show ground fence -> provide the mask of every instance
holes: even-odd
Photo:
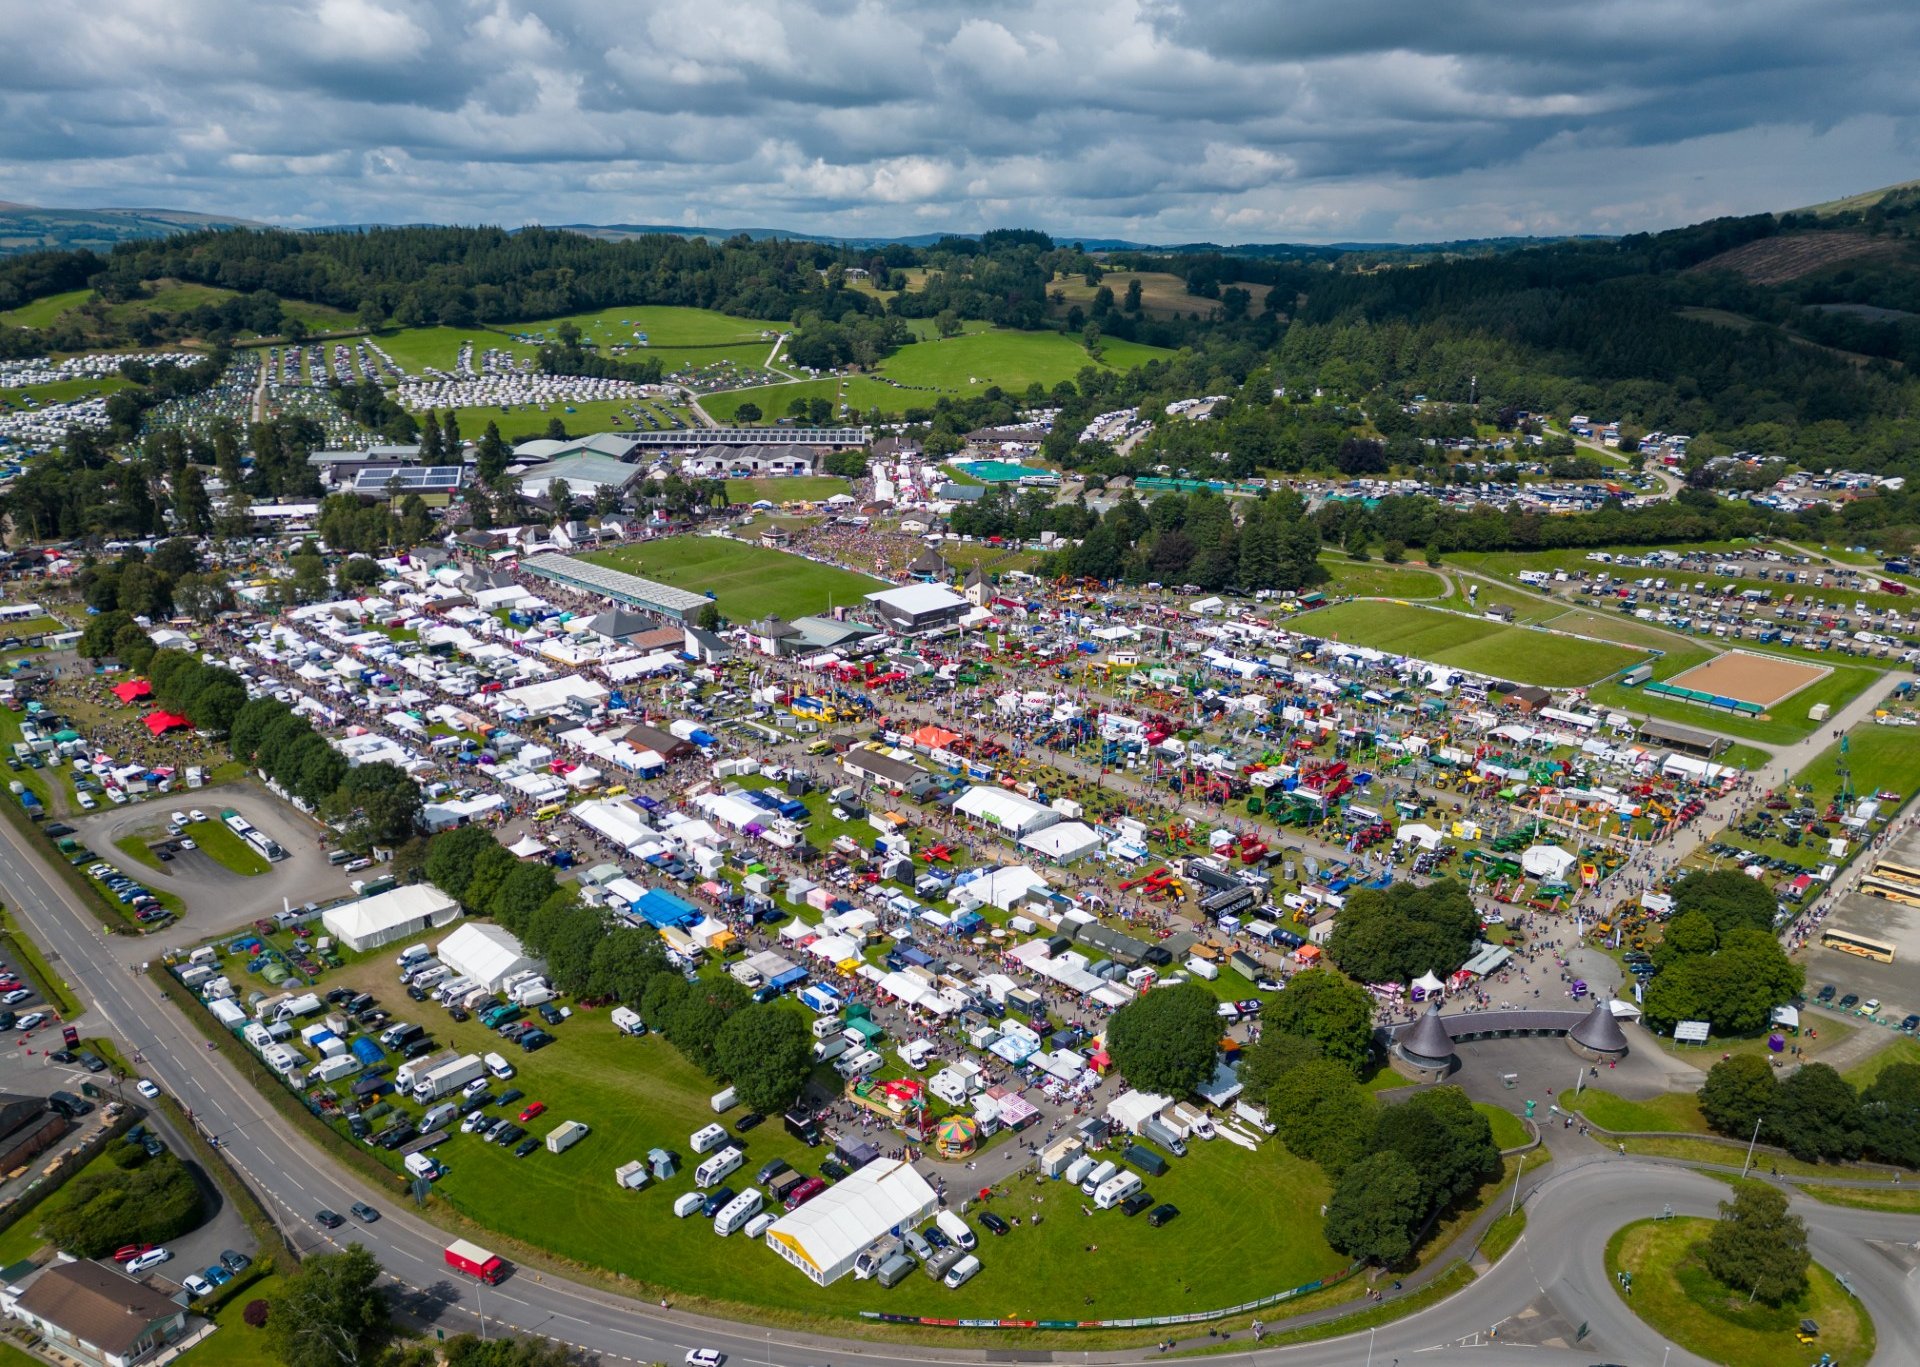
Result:
[[[886,1323],[964,1329],[1054,1330],[1126,1329],[1173,1326],[1214,1321],[1284,1303],[1341,1283],[1365,1265],[1364,1261],[1357,1261],[1335,1274],[1286,1290],[1232,1306],[1183,1314],[1125,1319],[1067,1320],[994,1318],[984,1319],[934,1317],[865,1310],[858,1313],[861,1319]]]

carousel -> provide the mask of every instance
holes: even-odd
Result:
[[[980,1138],[980,1124],[970,1116],[954,1114],[943,1118],[934,1125],[931,1138],[936,1152],[941,1159],[951,1160],[965,1158],[977,1150]]]

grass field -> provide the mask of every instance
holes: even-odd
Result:
[[[1850,729],[1847,756],[1854,791],[1864,797],[1881,790],[1893,791],[1906,798],[1920,788],[1920,729],[1867,722]],[[1840,783],[1838,769],[1841,759],[1838,741],[1824,750],[1798,775],[1800,782],[1813,784],[1816,794],[1837,793]]]
[[[1920,1041],[1909,1035],[1890,1035],[1885,1046],[1843,1073],[1847,1081],[1859,1089],[1867,1087],[1889,1066],[1900,1063],[1920,1064]],[[1822,1029],[1829,1029],[1833,1023],[1822,1021]]]
[[[190,822],[183,833],[212,859],[236,874],[252,877],[267,873],[271,867],[269,862],[250,845],[218,820]]]
[[[1322,556],[1322,564],[1333,577],[1322,589],[1325,593],[1355,596],[1418,599],[1437,599],[1443,595],[1447,584],[1440,576],[1420,568],[1360,562]]]
[[[411,328],[375,334],[371,340],[409,374],[420,374],[429,367],[450,371],[455,365],[462,343],[472,341],[477,357],[491,347],[530,359],[538,348],[517,342],[505,334],[475,326],[466,328],[440,327]]]
[[[700,308],[651,305],[622,305],[587,313],[499,326],[498,332],[531,339],[534,345],[555,338],[560,324],[570,322],[580,329],[583,339],[604,347],[635,342],[635,333],[646,333],[648,341],[647,354],[664,348],[717,347],[759,342],[758,355],[764,361],[774,335],[789,329],[787,322],[749,319]]]
[[[1444,611],[1391,602],[1353,602],[1314,612],[1302,628],[1317,636],[1386,650],[1518,682],[1548,686],[1578,686],[1614,673],[1640,660],[1640,653],[1612,644],[1535,632]]]
[[[543,436],[550,420],[558,416],[572,435],[581,436],[604,432],[644,432],[651,429],[634,423],[631,413],[633,404],[622,401],[595,401],[570,404],[558,402],[543,405],[519,404],[504,413],[499,406],[462,407],[455,410],[463,435],[479,436],[490,422],[497,423],[503,436],[511,443],[517,440]]]
[[[750,479],[730,479],[726,481],[728,496],[734,504],[745,504],[764,499],[777,503],[796,501],[816,501],[849,491],[849,481],[837,476],[799,476]]]
[[[1131,370],[1153,359],[1168,359],[1173,352],[1114,339],[1104,342],[1102,358],[1096,362],[1077,339],[1053,332],[1023,332],[998,330],[905,346],[881,363],[879,373],[911,390],[973,394],[995,385],[1010,391],[1023,391],[1034,382],[1047,386],[1072,378],[1087,366],[1119,371]],[[905,395],[905,402],[932,402],[933,393],[920,400]]]
[[[242,1294],[228,1301],[214,1316],[217,1331],[177,1359],[191,1367],[249,1367],[272,1358],[264,1343],[265,1331],[253,1329],[245,1324],[243,1316],[246,1305],[256,1299],[271,1301],[282,1291],[283,1283],[279,1276],[267,1276],[256,1282]]]
[[[1617,1132],[1646,1131],[1678,1131],[1706,1133],[1708,1127],[1699,1110],[1696,1098],[1690,1094],[1666,1094],[1643,1101],[1629,1100],[1596,1088],[1586,1088],[1572,1106],[1597,1126]]]
[[[830,602],[846,606],[886,585],[865,576],[726,538],[686,535],[590,553],[582,558],[697,592],[713,592],[721,610],[731,619],[744,622],[774,614],[787,618],[827,611]]]
[[[673,1180],[636,1192],[619,1191],[612,1183],[612,1167],[662,1145],[686,1153],[687,1136],[715,1119],[707,1100],[714,1086],[657,1035],[637,1040],[620,1036],[600,1013],[580,1013],[556,1030],[557,1043],[536,1055],[513,1058],[522,1071],[513,1084],[550,1109],[530,1130],[541,1135],[566,1118],[590,1124],[592,1133],[563,1156],[540,1151],[518,1160],[506,1149],[461,1135],[435,1151],[449,1167],[435,1194],[489,1231],[544,1247],[561,1258],[636,1277],[681,1298],[760,1304],[785,1313],[840,1315],[873,1305],[874,1288],[850,1277],[822,1290],[780,1262],[759,1242],[716,1238],[707,1219],[674,1219],[671,1200],[692,1187],[690,1161]],[[1199,1145],[1152,1189],[1182,1207],[1182,1218],[1163,1230],[1106,1212],[1091,1221],[1079,1213],[1083,1195],[1065,1184],[1020,1182],[988,1207],[1024,1217],[1022,1227],[981,1247],[987,1271],[957,1294],[916,1275],[885,1295],[887,1309],[929,1314],[1075,1316],[1137,1313],[1215,1305],[1310,1280],[1341,1265],[1320,1239],[1318,1210],[1329,1190],[1319,1172],[1270,1143],[1252,1155],[1224,1143]],[[759,1164],[775,1155],[810,1173],[824,1154],[793,1141],[776,1122],[749,1135],[747,1168],[729,1180],[738,1191],[751,1184]],[[449,1047],[475,1050],[498,1046],[490,1033],[472,1023],[446,1026]],[[478,1236],[510,1258],[516,1253],[488,1235]]]
[[[1487,1103],[1474,1103],[1474,1109],[1487,1118],[1490,1124],[1494,1142],[1502,1151],[1519,1147],[1529,1143],[1532,1137],[1525,1125],[1515,1113],[1505,1108]]]
[[[0,312],[0,326],[39,328],[46,327],[62,314],[87,302],[93,295],[93,290],[85,288],[42,297],[15,309]]]
[[[1729,1288],[1713,1278],[1697,1255],[1696,1247],[1711,1232],[1712,1220],[1683,1218],[1665,1221],[1641,1220],[1623,1227],[1608,1242],[1605,1261],[1610,1275],[1625,1270],[1633,1274],[1633,1295],[1626,1296],[1615,1277],[1616,1292],[1641,1319],[1687,1351],[1737,1367],[1804,1367],[1813,1353],[1831,1354],[1838,1367],[1860,1367],[1872,1358],[1875,1345],[1874,1325],[1862,1306],[1818,1263],[1809,1268],[1809,1288],[1800,1299],[1777,1306],[1749,1301],[1746,1288]],[[1815,1319],[1821,1331],[1813,1349],[1799,1344],[1792,1331],[1803,1317]]]

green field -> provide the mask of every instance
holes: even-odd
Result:
[[[1519,1117],[1513,1110],[1487,1103],[1474,1103],[1474,1109],[1488,1119],[1494,1143],[1503,1151],[1520,1147],[1530,1142],[1533,1137]]]
[[[610,400],[578,403],[553,402],[545,405],[519,404],[504,412],[499,405],[462,407],[454,410],[463,435],[476,437],[483,432],[489,422],[497,423],[504,437],[511,443],[517,440],[543,436],[550,420],[557,416],[572,435],[578,437],[604,432],[644,434],[652,429],[634,422],[631,414],[634,404],[628,401]],[[654,404],[680,414],[684,421],[691,419],[686,410],[671,405]]]
[[[582,558],[697,592],[713,592],[723,613],[733,620],[746,622],[772,614],[787,618],[825,612],[830,604],[849,605],[886,585],[869,577],[723,537],[681,536],[589,553]]]
[[[1421,568],[1373,563],[1363,563],[1323,556],[1322,565],[1333,577],[1320,588],[1330,596],[1339,595],[1366,597],[1420,599],[1438,599],[1443,595],[1447,583],[1439,576]]]
[[[1169,359],[1173,352],[1117,339],[1105,339],[1102,359],[1095,361],[1077,339],[1059,333],[994,330],[943,340],[920,342],[900,349],[880,364],[878,373],[927,397],[920,399],[906,398],[906,402],[932,402],[930,391],[973,394],[995,385],[1007,391],[1023,391],[1035,381],[1047,387],[1074,377],[1087,366],[1120,371],[1131,370],[1153,359]]]
[[[462,343],[472,341],[477,356],[491,347],[530,359],[538,348],[518,342],[505,335],[479,326],[464,328],[441,327],[412,328],[376,334],[371,340],[409,374],[420,375],[429,367],[450,371],[455,365]]]
[[[564,1120],[579,1119],[593,1132],[562,1156],[539,1150],[519,1160],[509,1150],[458,1134],[435,1152],[449,1167],[435,1194],[490,1233],[475,1235],[514,1259],[517,1250],[493,1233],[544,1248],[560,1257],[640,1279],[682,1298],[762,1305],[786,1314],[843,1315],[875,1305],[875,1287],[850,1277],[822,1290],[780,1261],[760,1242],[714,1236],[708,1219],[674,1219],[672,1199],[692,1188],[691,1158],[673,1180],[631,1193],[614,1187],[611,1169],[660,1145],[687,1154],[688,1135],[715,1119],[707,1100],[715,1085],[656,1035],[636,1040],[619,1036],[600,1013],[580,1013],[556,1030],[557,1043],[534,1056],[513,1056],[522,1071],[512,1084],[550,1108],[529,1130],[542,1135]],[[1220,1142],[1199,1145],[1150,1189],[1182,1207],[1181,1218],[1162,1230],[1109,1211],[1085,1218],[1081,1192],[1062,1183],[1013,1182],[988,1206],[1024,1225],[1003,1239],[982,1239],[983,1275],[956,1293],[916,1275],[883,1295],[886,1309],[929,1314],[1070,1316],[1134,1314],[1214,1306],[1311,1280],[1342,1265],[1319,1238],[1319,1208],[1329,1191],[1318,1170],[1269,1143],[1253,1154]],[[728,1181],[743,1191],[761,1162],[777,1155],[804,1172],[816,1171],[825,1150],[810,1150],[788,1137],[776,1121],[750,1135],[748,1167]],[[496,1048],[493,1035],[471,1023],[444,1030],[450,1048]],[[993,1180],[1005,1166],[989,1148],[979,1181]]]
[[[1377,648],[1521,683],[1560,687],[1586,684],[1637,663],[1643,654],[1617,645],[1526,630],[1451,612],[1392,602],[1350,602],[1312,613],[1297,629],[1334,640]]]
[[[536,343],[556,337],[560,324],[571,321],[580,331],[584,340],[606,347],[634,342],[636,332],[648,334],[647,354],[663,348],[718,347],[760,342],[759,355],[763,361],[772,344],[772,335],[788,330],[787,322],[748,319],[700,308],[652,305],[622,305],[593,312],[498,326],[500,333],[533,338]]]
[[[1884,1048],[1879,1049],[1843,1074],[1847,1081],[1860,1089],[1867,1087],[1888,1067],[1899,1063],[1920,1064],[1920,1040],[1904,1035],[1892,1035]],[[1831,1028],[1831,1022],[1822,1021],[1821,1027],[1823,1031]]]
[[[1713,1221],[1693,1217],[1670,1220],[1641,1220],[1621,1228],[1607,1243],[1606,1262],[1609,1275],[1625,1270],[1633,1274],[1632,1296],[1615,1287],[1627,1306],[1645,1322],[1684,1349],[1714,1361],[1745,1367],[1803,1367],[1815,1354],[1831,1354],[1837,1367],[1861,1367],[1873,1357],[1876,1333],[1865,1309],[1818,1263],[1809,1268],[1809,1289],[1800,1299],[1777,1306],[1751,1301],[1746,1288],[1730,1288],[1714,1280],[1694,1250],[1709,1234]],[[1820,1330],[1817,1345],[1800,1346],[1792,1332],[1802,1318],[1814,1318]]]
[[[846,479],[836,476],[798,476],[726,480],[728,497],[734,505],[747,504],[763,499],[778,503],[797,501],[818,501],[835,495],[849,492],[850,486]]]
[[[248,1287],[244,1293],[229,1300],[214,1315],[217,1331],[176,1359],[190,1367],[250,1367],[272,1358],[264,1343],[265,1331],[246,1326],[243,1316],[247,1304],[257,1299],[272,1301],[282,1292],[284,1284],[278,1275],[267,1275]]]
[[[18,308],[0,312],[0,326],[37,328],[46,327],[62,314],[88,301],[93,295],[93,290],[85,288],[46,296],[32,301]]]
[[[1707,1126],[1693,1094],[1675,1093],[1665,1094],[1645,1100],[1629,1100],[1597,1088],[1586,1088],[1571,1107],[1583,1114],[1596,1126],[1618,1132],[1659,1131],[1707,1132]]]

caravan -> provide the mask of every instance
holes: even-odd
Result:
[[[714,1220],[714,1234],[725,1238],[746,1224],[761,1212],[763,1202],[761,1192],[756,1188],[750,1187],[720,1210]]]
[[[1094,1205],[1100,1209],[1110,1209],[1120,1204],[1140,1191],[1143,1185],[1141,1178],[1135,1173],[1122,1171],[1105,1182],[1094,1192]]]
[[[697,1187],[704,1189],[714,1188],[742,1166],[745,1154],[739,1148],[729,1145],[700,1164],[695,1172],[695,1182]]]

